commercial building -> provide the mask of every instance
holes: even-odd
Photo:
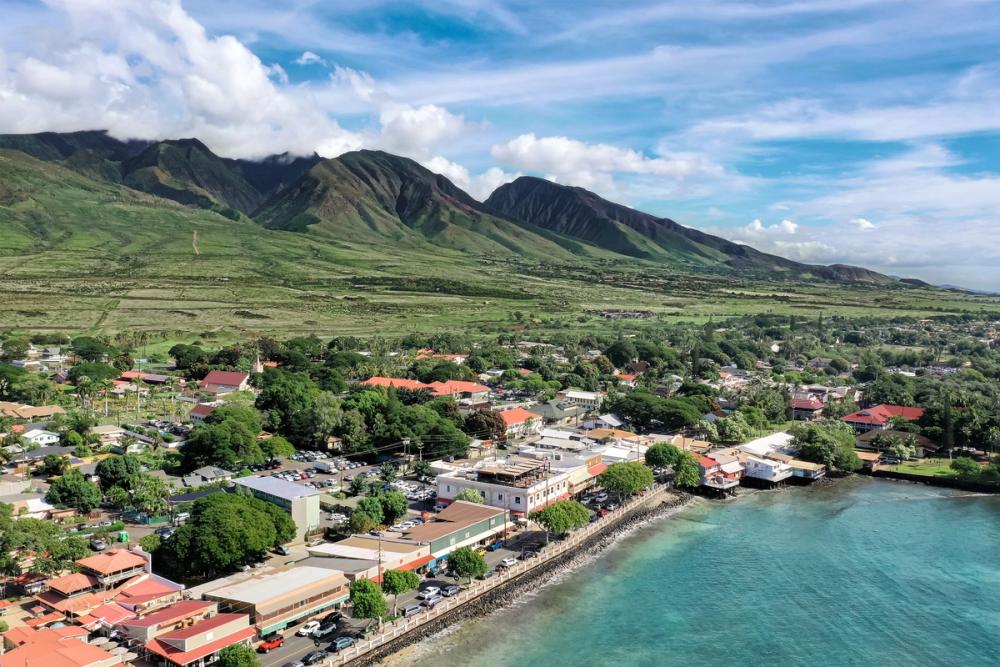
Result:
[[[296,541],[302,541],[306,533],[320,527],[320,490],[269,476],[235,478],[234,482],[238,487],[248,489],[255,497],[283,508],[290,513],[296,527]]]
[[[605,395],[600,392],[585,391],[572,389],[559,392],[556,396],[557,399],[569,402],[576,405],[585,410],[591,412],[599,410],[604,401]]]
[[[86,642],[88,632],[85,628],[69,626],[54,628],[47,627],[38,629],[23,626],[13,628],[4,634],[2,638],[4,651],[0,656],[0,667],[111,667],[122,663],[122,657],[110,653],[99,647]]]
[[[352,581],[357,578],[377,579],[379,572],[390,569],[405,570],[416,570],[424,566],[433,559],[430,555],[430,548],[428,544],[407,539],[384,537],[379,538],[368,535],[354,535],[338,542],[325,543],[309,548],[309,554],[314,557],[335,559],[338,563],[345,560],[350,562],[349,566],[343,569],[345,575]]]
[[[438,502],[450,503],[460,491],[467,488],[475,489],[481,492],[487,505],[508,510],[514,516],[524,516],[553,502],[568,498],[570,494],[569,475],[563,471],[553,470],[550,461],[541,461],[512,456],[503,461],[470,469],[451,472],[438,476],[437,481]]]
[[[282,629],[297,620],[338,606],[349,597],[349,581],[342,572],[318,567],[301,566],[275,573],[258,576],[238,583],[207,591],[202,594],[204,599],[217,602],[223,612],[247,614],[261,635],[267,635]]]
[[[249,645],[257,633],[256,628],[249,625],[249,617],[245,614],[217,613],[197,622],[169,631],[146,643],[147,656],[152,663],[168,666],[185,667],[192,665],[199,667],[215,662],[220,651],[230,646],[239,645]]]
[[[453,551],[462,547],[482,544],[503,533],[508,524],[507,513],[505,509],[461,501],[455,501],[437,515],[435,520],[416,526],[404,532],[407,540],[427,545],[429,552],[429,559],[423,564],[433,567],[436,562],[444,558]]]
[[[872,407],[857,411],[841,418],[842,421],[850,425],[857,431],[861,433],[873,430],[884,430],[890,427],[894,418],[900,418],[907,421],[918,421],[923,415],[924,409],[917,407],[881,404]]]

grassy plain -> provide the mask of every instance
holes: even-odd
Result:
[[[887,466],[884,468],[891,471],[931,477],[942,477],[946,478],[955,476],[955,472],[950,467],[950,463],[948,459],[926,458],[928,459],[918,459],[906,461],[899,465]]]
[[[1000,312],[1000,299],[935,289],[799,282],[712,272],[686,272],[642,261],[586,260],[544,262],[464,254],[427,245],[357,243],[354,239],[267,230],[247,219],[232,220],[207,210],[196,210],[109,183],[99,183],[61,167],[0,151],[0,330],[111,333],[124,330],[142,330],[180,336],[208,332],[223,340],[257,334],[386,335],[457,330],[493,334],[523,327],[529,330],[630,330],[643,327],[648,320],[606,321],[594,311],[617,308],[651,310],[653,321],[704,322],[755,313],[774,313],[814,317],[821,313],[886,317],[972,312]]]

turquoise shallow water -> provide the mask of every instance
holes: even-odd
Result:
[[[589,564],[507,610],[460,626],[391,661],[395,664],[466,667],[547,665],[626,667],[652,665],[1000,665],[1000,497],[969,496],[943,489],[858,479],[820,488],[763,493],[728,504],[704,502],[676,517],[646,526]]]

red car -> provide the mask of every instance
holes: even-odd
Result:
[[[284,642],[284,636],[276,635],[265,639],[257,646],[257,651],[263,653],[267,653],[282,646]]]

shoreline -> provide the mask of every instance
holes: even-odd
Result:
[[[457,631],[466,621],[490,616],[507,610],[521,603],[529,596],[552,584],[557,584],[562,578],[602,557],[610,549],[637,531],[658,521],[671,519],[686,509],[709,500],[700,496],[671,489],[672,497],[659,505],[639,511],[610,528],[608,532],[595,537],[594,541],[570,557],[556,558],[549,564],[493,592],[488,599],[477,600],[456,611],[462,616],[456,621],[402,638],[403,645],[380,656],[364,656],[352,661],[351,665],[391,667],[408,663],[415,653],[430,650],[433,641]]]

